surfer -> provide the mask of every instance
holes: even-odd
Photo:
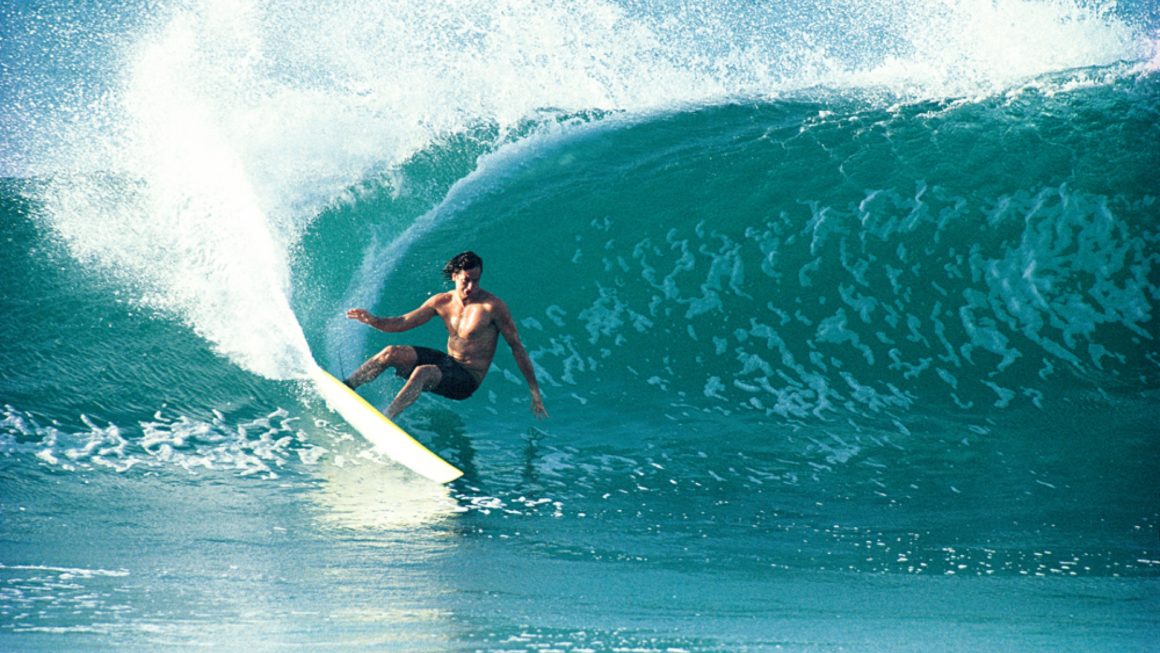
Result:
[[[467,399],[478,389],[489,369],[501,335],[510,347],[520,370],[525,378],[531,393],[531,408],[536,417],[547,417],[532,363],[519,337],[516,327],[506,303],[479,285],[484,261],[473,252],[467,251],[454,256],[443,268],[444,277],[455,284],[454,290],[434,295],[416,309],[400,317],[377,317],[361,307],[347,310],[347,317],[388,333],[408,331],[424,324],[438,315],[448,330],[447,353],[426,347],[391,345],[370,358],[344,381],[352,389],[373,380],[389,367],[406,382],[385,412],[392,419],[416,400],[424,390],[456,400]]]

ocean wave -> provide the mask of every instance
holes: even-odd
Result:
[[[1060,383],[1143,389],[1154,383],[1155,212],[1145,173],[1155,129],[1139,103],[1154,82],[1128,77],[1122,82],[1043,93],[1040,86],[979,102],[908,105],[889,110],[781,101],[751,107],[728,105],[580,132],[540,144],[458,192],[428,217],[423,233],[394,255],[392,286],[421,296],[445,250],[470,247],[506,258],[488,268],[490,282],[518,290],[540,374],[550,386],[594,401],[609,386],[640,385],[706,410],[807,419],[835,411],[880,418],[933,401],[967,409],[1025,403],[1039,407]],[[1129,117],[1125,122],[1089,120],[1092,111]],[[407,310],[397,293],[382,310]]]
[[[592,0],[580,3],[405,3],[384,8],[359,2],[337,3],[321,18],[313,4],[185,3],[125,7],[128,14],[51,6],[35,13],[9,9],[16,49],[29,64],[7,83],[14,98],[3,118],[21,138],[10,162],[49,180],[38,195],[38,212],[80,260],[118,275],[139,303],[175,316],[239,366],[269,378],[296,378],[308,367],[310,353],[291,307],[293,262],[318,215],[343,199],[369,175],[396,171],[430,148],[485,125],[497,135],[484,149],[499,148],[528,122],[583,112],[642,114],[745,98],[766,98],[804,87],[883,88],[896,97],[935,98],[993,91],[1049,71],[1146,58],[1146,41],[1130,20],[1100,5],[1012,0],[992,4],[966,0],[938,5],[865,2],[824,11],[673,7]],[[49,67],[64,52],[76,59]]]

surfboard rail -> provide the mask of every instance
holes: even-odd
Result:
[[[414,472],[437,483],[446,484],[462,476],[463,472],[437,455],[405,431],[345,384],[315,363],[309,375],[314,385],[331,409],[341,416],[380,452]]]

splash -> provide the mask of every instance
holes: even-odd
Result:
[[[905,98],[920,98],[992,95],[1045,74],[1142,58],[1146,53],[1146,39],[1114,13],[1115,4],[1079,3],[1063,0],[1050,0],[1041,2],[1007,1],[948,0],[909,8],[891,22],[891,30],[899,37],[876,63],[840,74],[850,86],[882,86]]]

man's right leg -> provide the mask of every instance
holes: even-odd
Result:
[[[417,354],[414,348],[407,346],[388,346],[365,362],[343,382],[352,389],[376,379],[387,367],[392,367],[398,370],[400,375],[406,378],[410,376],[417,362]]]

